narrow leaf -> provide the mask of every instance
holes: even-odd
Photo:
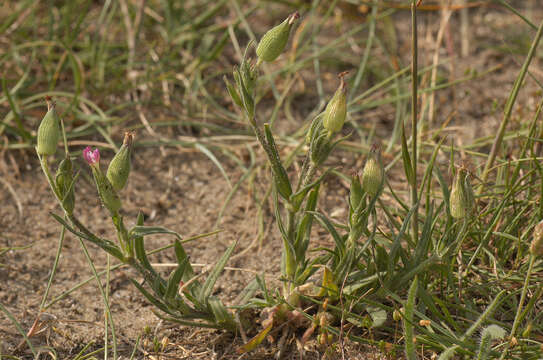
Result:
[[[218,168],[221,173],[226,180],[230,188],[232,188],[232,185],[230,180],[226,172],[219,161],[211,151],[201,144],[197,142],[194,146],[210,159]]]
[[[228,248],[211,271],[205,282],[203,283],[201,288],[200,293],[199,299],[201,303],[206,303],[208,299],[212,292],[212,290],[217,280],[225,266],[233,251],[236,245],[236,241]]]

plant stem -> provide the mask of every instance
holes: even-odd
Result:
[[[53,178],[48,165],[47,162],[47,157],[45,154],[42,158],[38,153],[38,158],[39,158],[42,169],[55,196],[59,203],[60,204],[62,204],[62,200],[61,197],[58,192]]]
[[[411,98],[412,112],[411,122],[412,130],[412,156],[413,178],[413,182],[411,186],[411,203],[413,207],[418,203],[417,184],[417,122],[418,114],[417,109],[418,87],[418,48],[417,33],[416,0],[413,0],[411,7],[412,23],[412,84],[412,100]],[[418,242],[418,208],[414,211],[412,223],[413,239],[416,245]]]

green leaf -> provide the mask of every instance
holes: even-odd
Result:
[[[168,234],[173,235],[181,241],[183,240],[180,234],[176,232],[163,227],[157,226],[143,226],[135,225],[129,232],[129,238],[142,237],[149,235],[160,234]]]
[[[211,271],[205,282],[202,285],[198,299],[203,304],[207,303],[208,299],[217,280],[224,268],[234,249],[236,245],[236,241],[228,248]]]
[[[151,294],[141,285],[136,281],[134,279],[130,279],[130,280],[136,287],[147,299],[150,302],[159,309],[164,312],[170,315],[175,316],[168,308],[166,305],[156,298]]]
[[[313,216],[310,212],[315,211],[317,203],[318,195],[320,186],[319,184],[312,189],[308,197],[305,207],[305,211],[301,221],[298,226],[296,234],[296,238],[294,246],[295,247],[296,257],[299,261],[303,261],[305,259],[305,255],[309,242],[310,235],[313,222]]]
[[[270,153],[268,155],[274,176],[274,180],[277,187],[279,193],[284,199],[288,200],[292,194],[292,188],[287,174],[281,162],[280,158],[269,124],[264,124],[265,135]]]
[[[232,188],[232,185],[230,180],[226,172],[219,161],[211,151],[203,145],[197,142],[194,146],[210,159],[218,168],[221,173],[226,180],[230,188]]]
[[[241,99],[244,108],[249,119],[254,119],[255,111],[254,99],[253,96],[242,79],[241,75],[238,70],[234,70],[234,77],[238,86]]]
[[[156,274],[155,270],[154,270],[149,261],[144,247],[143,236],[134,236],[133,241],[134,241],[134,245],[136,257],[141,264],[145,268],[150,271],[154,274]],[[136,222],[137,226],[143,226],[144,222],[144,218],[143,213],[139,212]]]
[[[234,331],[236,327],[235,322],[232,315],[226,308],[222,302],[215,296],[211,296],[208,300],[209,305],[217,323],[226,327],[229,328],[233,327]]]
[[[228,91],[234,103],[241,108],[243,108],[243,104],[240,97],[238,92],[235,88],[229,81],[225,75],[223,78]]]
[[[255,275],[255,279],[257,282],[261,291],[262,291],[265,301],[266,299],[267,304],[272,304],[274,300],[272,296],[269,293],[268,289],[266,285],[265,278],[264,276]]]
[[[316,217],[316,218],[321,224],[332,236],[336,244],[336,246],[339,252],[338,254],[341,259],[345,256],[345,242],[342,236],[339,235],[334,226],[324,215],[318,212],[308,212],[311,214]]]
[[[110,254],[120,260],[124,262],[124,256],[121,250],[115,245],[111,241],[97,237],[93,235],[80,232],[76,230],[71,226],[63,219],[59,216],[53,213],[50,213],[52,217],[64,226],[64,227],[75,235],[81,238],[89,241],[97,245]]]
[[[248,303],[251,298],[252,298],[259,289],[260,285],[257,279],[255,278],[239,293],[234,302],[234,304],[239,304],[242,306]]]
[[[414,176],[413,169],[409,152],[406,138],[405,133],[405,127],[403,123],[402,121],[401,135],[402,149],[402,157],[404,169],[408,183],[413,186],[414,180]]]
[[[302,187],[299,191],[295,193],[290,196],[290,203],[291,203],[293,207],[295,212],[298,211],[298,210],[302,203],[307,193],[316,186],[320,184],[320,183],[328,173],[336,169],[334,168],[329,168],[320,176],[313,182]]]
[[[176,239],[174,246],[175,253],[178,265],[179,264],[186,264],[187,269],[185,271],[184,275],[182,279],[183,281],[187,281],[194,277],[196,275],[195,274],[191,265],[189,261],[189,259],[181,243],[177,240]]]
[[[178,291],[180,284],[181,279],[186,266],[185,266],[187,262],[182,262],[184,263],[179,263],[177,268],[170,274],[167,285],[166,291],[164,297],[167,302],[172,301],[175,297]]]
[[[399,232],[396,236],[388,259],[388,277],[392,278],[394,274],[394,269],[399,253],[401,250],[402,240],[408,228],[409,223],[415,211],[417,212],[418,204],[417,202],[410,210],[405,218],[401,228]]]

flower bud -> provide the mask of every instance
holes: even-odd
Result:
[[[470,213],[473,207],[474,203],[474,198],[472,189],[468,179],[467,178],[467,174],[466,169],[462,168],[458,170],[450,195],[450,208],[451,216],[455,219],[461,219]]]
[[[106,175],[107,178],[110,182],[115,190],[118,191],[122,190],[126,184],[130,172],[131,164],[131,153],[132,149],[133,133],[126,131],[124,139],[123,144],[120,149],[111,161],[108,167]]]
[[[59,166],[55,177],[55,181],[58,192],[61,197],[62,205],[63,209],[69,214],[73,213],[75,202],[75,198],[73,184],[73,171],[72,162],[68,156],[62,160]]]
[[[346,83],[344,77],[348,72],[344,72],[339,74],[340,80],[340,85],[336,91],[334,95],[330,101],[327,105],[324,113],[323,124],[324,128],[328,130],[328,134],[330,135],[337,132],[341,130],[346,118],[347,108],[346,87]]]
[[[272,62],[282,53],[287,43],[292,26],[295,20],[299,18],[298,11],[288,16],[281,24],[280,24],[271,29],[263,35],[256,49],[256,53],[260,61]]]
[[[353,211],[355,211],[359,206],[362,199],[362,187],[360,181],[359,175],[357,173],[353,173],[351,177],[351,183],[349,200],[352,212]]]
[[[382,184],[384,175],[384,170],[381,163],[380,150],[378,145],[374,144],[371,149],[367,160],[362,173],[362,187],[372,198],[377,196]]]
[[[56,104],[48,97],[46,97],[48,108],[46,115],[43,118],[39,126],[37,134],[37,153],[40,155],[53,155],[56,151],[58,142],[61,135],[60,124],[60,120],[55,108]]]
[[[534,229],[533,236],[530,248],[530,253],[534,255],[535,256],[543,256],[543,220],[537,224]]]
[[[92,172],[99,195],[104,206],[110,211],[112,215],[116,214],[121,207],[121,201],[115,190],[110,182],[100,169],[99,164],[100,155],[98,149],[92,150],[89,146],[83,150],[83,156],[91,167]]]

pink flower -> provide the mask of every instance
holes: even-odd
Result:
[[[100,154],[98,149],[96,147],[93,151],[90,146],[87,146],[83,151],[83,156],[87,163],[92,166],[93,165],[98,164],[100,159]]]

